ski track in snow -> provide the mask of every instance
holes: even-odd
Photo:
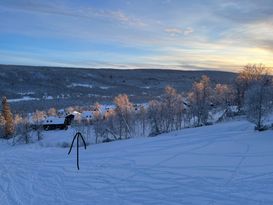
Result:
[[[88,146],[86,150],[80,148],[80,171],[76,167],[76,149],[74,148],[71,155],[67,156],[68,148],[48,147],[41,147],[37,144],[27,145],[19,145],[11,147],[0,141],[0,205],[10,205],[79,204],[175,204],[218,205],[253,204],[262,205],[273,204],[273,131],[268,131],[260,133],[253,131],[253,125],[244,121],[236,121],[205,127],[190,129],[174,132],[151,138],[141,138]]]

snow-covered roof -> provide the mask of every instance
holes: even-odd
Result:
[[[43,122],[44,126],[46,124],[64,124],[65,120],[66,119],[62,117],[58,117],[50,116],[51,117],[47,117]]]
[[[115,105],[102,105],[99,110],[101,114],[104,114],[110,110],[115,108]]]
[[[93,112],[91,111],[83,111],[81,115],[83,117],[81,118],[89,119],[93,117]]]
[[[73,110],[72,115],[77,116],[75,115],[80,115],[82,114],[76,111],[74,111]]]

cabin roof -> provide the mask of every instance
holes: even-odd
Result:
[[[66,119],[62,117],[58,117],[50,116],[46,118],[43,122],[44,125],[51,124],[64,124],[65,120]]]
[[[72,114],[73,115],[80,115],[81,113],[77,111],[73,111]]]

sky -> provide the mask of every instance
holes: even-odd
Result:
[[[48,1],[40,0],[0,0],[0,64],[17,64],[24,65],[57,66],[106,68],[153,68],[195,70],[210,70],[237,71],[247,64],[262,63],[269,67],[273,67],[273,0],[193,0],[69,0],[52,0]]]

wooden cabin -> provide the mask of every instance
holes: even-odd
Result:
[[[54,130],[59,129],[64,130],[68,129],[68,126],[71,125],[72,120],[74,119],[74,115],[68,115],[65,117],[60,117],[50,116],[45,119],[42,124],[45,131],[46,130]]]

